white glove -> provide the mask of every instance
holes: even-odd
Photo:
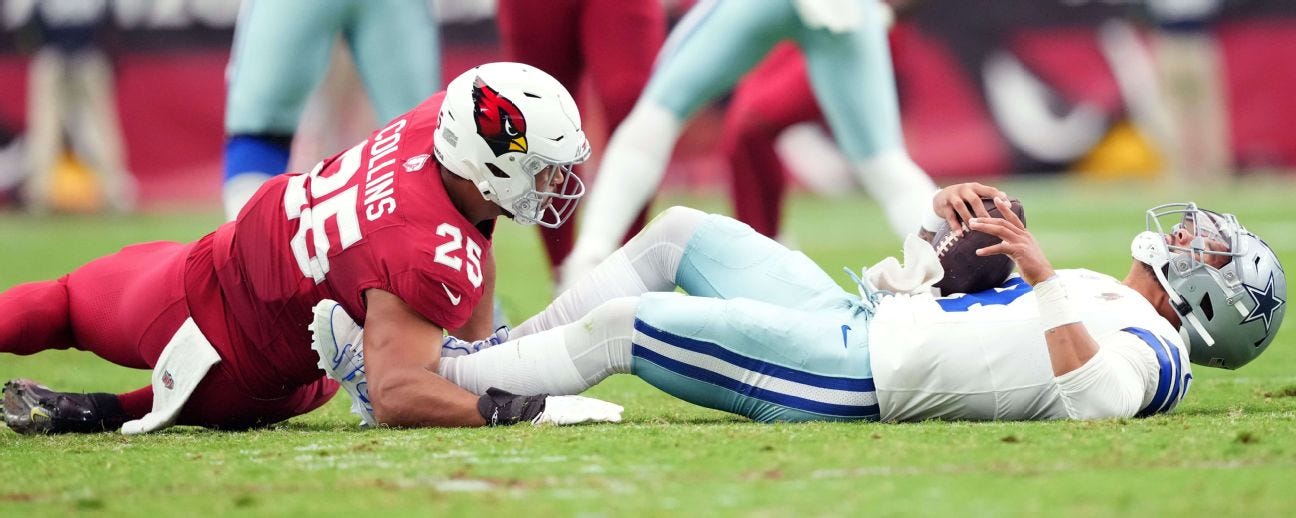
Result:
[[[593,398],[575,395],[567,396],[549,396],[545,398],[545,410],[531,421],[533,425],[569,425],[573,424],[607,422],[616,423],[622,420],[623,406]]]
[[[501,326],[495,330],[490,337],[480,340],[469,342],[456,337],[447,335],[444,339],[442,344],[441,357],[457,357],[475,353],[508,341],[510,330],[507,326]]]

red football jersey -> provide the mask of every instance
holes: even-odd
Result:
[[[352,148],[320,163],[309,173],[276,177],[261,188],[235,221],[212,234],[212,260],[223,301],[230,344],[222,352],[249,366],[254,385],[260,382],[305,382],[319,376],[308,328],[313,306],[323,298],[336,299],[359,323],[366,319],[363,291],[374,287],[393,293],[425,318],[446,329],[464,325],[483,294],[483,257],[489,253],[490,240],[457,210],[444,188],[433,154],[433,136],[444,93],[436,94]]]

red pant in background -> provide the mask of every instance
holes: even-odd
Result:
[[[587,74],[600,101],[609,132],[616,128],[632,109],[648,79],[656,56],[665,38],[666,20],[664,8],[658,0],[499,0],[497,19],[506,59],[531,65],[549,73],[571,92],[578,92],[582,75]],[[575,226],[569,223],[556,229],[541,228],[541,232],[551,265],[557,267],[569,253],[574,243]],[[637,233],[644,226],[647,210],[641,213],[623,241]],[[588,182],[597,180],[584,175],[593,168],[582,167],[578,174]]]
[[[774,148],[775,140],[783,130],[794,124],[823,119],[810,85],[804,57],[796,46],[790,43],[782,43],[774,48],[767,57],[738,84],[727,110],[720,143],[732,176],[731,191],[735,209],[735,218],[748,224],[762,234],[774,238],[778,232],[788,175]]]

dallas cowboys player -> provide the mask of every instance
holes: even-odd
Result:
[[[971,218],[970,228],[997,235],[1003,242],[977,251],[979,255],[1007,254],[1016,261],[1022,275],[986,292],[937,297],[925,290],[929,277],[907,292],[879,292],[862,280],[860,297],[845,292],[811,261],[731,219],[683,208],[671,208],[546,309],[514,330],[514,340],[466,356],[442,359],[440,373],[473,393],[494,387],[517,392],[578,393],[614,373],[633,373],[665,391],[696,404],[740,414],[759,421],[856,420],[908,421],[930,419],[1015,420],[1146,416],[1172,410],[1188,392],[1192,377],[1189,363],[1233,369],[1250,362],[1272,342],[1285,312],[1286,277],[1272,249],[1231,215],[1202,210],[1192,203],[1163,205],[1147,211],[1147,230],[1135,236],[1131,248],[1134,261],[1124,281],[1088,270],[1054,270],[1035,240],[1008,208],[1002,191],[978,183],[943,188],[934,198],[935,216],[950,219],[983,197],[995,197],[1007,219]],[[907,245],[905,270],[939,267],[916,239]],[[358,341],[355,325],[342,321],[333,330]],[[1161,219],[1179,218],[1169,232],[1162,232]],[[670,292],[677,285],[690,295]]]
[[[610,139],[582,220],[576,243],[561,269],[560,284],[568,287],[615,249],[640,207],[646,206],[662,177],[666,163],[685,122],[702,106],[728,90],[778,42],[791,39],[804,52],[815,96],[837,140],[863,185],[882,205],[893,230],[901,236],[918,226],[922,205],[937,188],[923,171],[912,161],[904,147],[895,84],[886,36],[889,13],[878,0],[714,0],[699,3],[681,20],[667,40],[643,95]]]
[[[249,0],[242,3],[228,72],[228,96],[225,114],[226,143],[223,200],[228,221],[234,220],[259,187],[271,177],[287,171],[291,144],[309,94],[324,77],[335,38],[342,37],[348,46],[379,121],[392,120],[436,92],[441,85],[440,68],[439,28],[427,0],[390,0],[386,2],[290,0],[261,1]]]

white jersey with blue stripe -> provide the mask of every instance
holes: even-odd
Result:
[[[1073,382],[1053,376],[1035,295],[1023,279],[1012,277],[1002,287],[979,293],[940,298],[924,295],[892,295],[881,300],[869,327],[870,354],[882,421],[909,421],[929,419],[1016,420],[1148,415],[1172,410],[1187,392],[1191,378],[1187,349],[1179,333],[1141,295],[1109,276],[1086,270],[1064,270],[1057,273],[1091,337],[1100,345],[1102,360],[1092,365],[1103,372],[1086,374],[1086,379]]]

